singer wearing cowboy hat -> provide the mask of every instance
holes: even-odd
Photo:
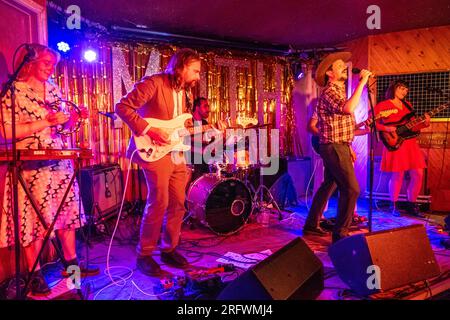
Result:
[[[351,57],[351,52],[337,52],[328,55],[322,60],[316,70],[315,81],[320,87],[324,87],[317,103],[317,108],[319,136],[319,152],[325,166],[324,180],[314,196],[312,204],[306,221],[303,230],[304,235],[328,236],[328,233],[319,227],[320,218],[327,201],[333,190],[334,181],[337,185],[339,194],[336,223],[332,233],[332,239],[333,243],[347,236],[357,199],[360,191],[352,163],[350,147],[354,137],[355,122],[354,117],[354,112],[360,100],[364,87],[372,73],[367,70],[360,70],[360,82],[351,97],[347,100],[345,84],[348,76],[348,69],[346,63]]]

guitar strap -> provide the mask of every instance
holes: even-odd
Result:
[[[411,112],[414,116],[415,115],[415,111],[411,106],[411,105],[404,100],[401,100],[402,104],[409,110],[410,110],[410,114]]]
[[[190,94],[190,90],[186,89],[183,91],[185,92],[186,106],[186,111],[190,113],[192,113],[192,111],[193,105],[189,95]]]

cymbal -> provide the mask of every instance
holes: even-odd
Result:
[[[228,127],[225,129],[243,129],[243,130],[259,128],[270,126],[270,124],[264,124],[260,125],[256,125],[245,127],[245,128],[241,126]]]
[[[261,128],[270,126],[272,124],[260,124],[262,125],[259,125],[249,126],[244,129],[250,129]]]

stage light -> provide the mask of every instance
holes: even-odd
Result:
[[[84,52],[84,59],[88,62],[93,62],[97,60],[97,54],[94,50],[90,49]]]
[[[63,41],[61,41],[57,43],[57,47],[59,51],[66,53],[67,52],[71,49],[68,43]]]
[[[304,77],[304,73],[301,71],[300,71],[297,76],[298,81],[299,80],[303,78]]]

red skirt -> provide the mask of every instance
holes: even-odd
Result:
[[[417,142],[416,138],[412,138],[404,141],[398,150],[394,151],[389,151],[384,147],[383,149],[381,167],[381,171],[386,172],[396,172],[405,171],[413,169],[421,169],[426,168],[426,164],[425,160],[424,155]]]

